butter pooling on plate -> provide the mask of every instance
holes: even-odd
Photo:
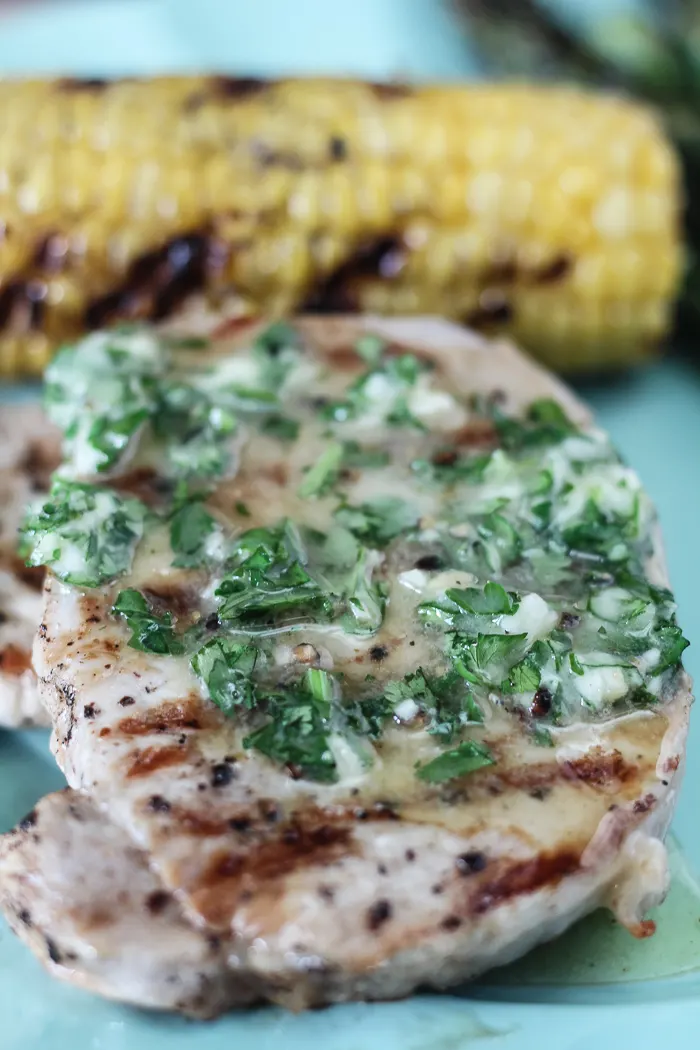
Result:
[[[646,903],[664,894],[665,878],[659,843],[672,793],[656,767],[679,763],[688,687],[679,662],[685,644],[658,569],[654,513],[633,472],[621,464],[605,436],[561,406],[558,386],[506,349],[474,342],[458,369],[456,357],[355,327],[351,344],[317,324],[260,328],[242,353],[218,356],[214,347],[139,330],[99,334],[61,353],[47,375],[47,410],[65,433],[65,456],[49,500],[24,526],[30,561],[53,571],[36,657],[56,733],[56,752],[72,787],[86,790],[147,854],[167,889],[178,893],[186,916],[234,938],[261,997],[308,1002],[400,994],[425,981],[448,984],[522,951],[548,930],[516,916],[528,894],[561,926],[619,887],[617,913],[635,929]],[[329,941],[319,880],[337,867],[359,865],[365,877],[359,930],[344,945]],[[414,873],[435,869],[409,921],[398,907],[409,865]],[[643,892],[621,876],[629,842],[648,883]],[[535,395],[512,411],[518,367]],[[432,974],[425,960],[437,951],[442,965]],[[639,830],[650,811],[651,836]],[[308,953],[322,961],[309,974]],[[330,966],[343,976],[323,980]],[[377,957],[386,971],[373,978]]]

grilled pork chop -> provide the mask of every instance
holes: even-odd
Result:
[[[51,567],[34,659],[54,725],[55,754],[72,788],[89,795],[110,836],[124,835],[183,910],[172,920],[217,937],[238,980],[199,1011],[212,1012],[252,995],[295,1006],[407,994],[419,985],[446,987],[514,957],[604,903],[638,936],[652,931],[643,913],[662,899],[668,883],[663,839],[679,787],[690,695],[653,512],[633,472],[621,464],[584,409],[560,384],[502,343],[490,345],[442,322],[310,321],[223,337],[205,347],[141,332],[97,336],[59,358],[49,378],[52,415],[67,433],[66,459],[49,503],[27,529],[34,563]],[[5,910],[18,915],[18,864],[6,839],[0,872]],[[35,851],[33,885],[46,885],[49,864]],[[76,940],[71,918],[62,915],[58,939]],[[157,990],[136,1001],[169,1006]],[[116,978],[111,994],[134,998]]]
[[[46,418],[37,404],[3,405],[0,409],[0,498],[2,505],[0,516],[0,728],[48,724],[48,718],[39,696],[36,677],[31,666],[31,649],[41,615],[43,572],[41,568],[27,568],[17,552],[18,529],[23,519],[27,505],[47,493],[51,471],[58,463],[60,455],[59,434]]]

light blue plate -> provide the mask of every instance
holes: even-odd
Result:
[[[628,1050],[657,1050],[663,1045],[695,1049],[700,1029],[700,838],[696,813],[700,794],[700,726],[691,731],[689,771],[674,826],[672,893],[657,914],[657,936],[637,943],[601,913],[585,921],[559,941],[454,996],[420,996],[399,1004],[355,1005],[295,1016],[268,1007],[213,1023],[200,1024],[124,1009],[53,982],[0,921],[0,1050],[309,1050],[471,1050]],[[168,69],[228,68],[261,73],[319,71],[376,76],[402,73],[420,77],[449,77],[471,72],[470,52],[446,3],[435,0],[356,0],[343,6],[315,0],[82,0],[66,4],[30,5],[26,15],[0,18],[0,72],[151,73]],[[583,390],[629,462],[637,468],[661,512],[681,622],[691,640],[700,642],[700,350],[697,366],[673,359],[625,380]],[[0,830],[12,825],[45,793],[61,785],[61,778],[48,753],[46,733],[0,734]],[[700,645],[686,659],[690,672],[700,677]]]

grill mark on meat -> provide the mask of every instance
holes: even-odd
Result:
[[[46,576],[46,571],[44,566],[35,567],[25,565],[24,561],[16,555],[12,555],[9,559],[9,563],[11,571],[23,583],[31,589],[37,592],[41,592],[43,588]]]
[[[657,802],[655,794],[649,793],[642,798],[635,801],[633,805],[633,812],[637,814],[643,814],[649,812]]]
[[[150,506],[157,506],[172,493],[173,484],[168,478],[159,478],[151,467],[138,467],[114,479],[113,488],[122,495],[133,496]]]
[[[480,915],[516,896],[532,893],[559,882],[565,877],[572,875],[579,869],[581,852],[570,847],[552,853],[542,852],[534,858],[513,863],[504,862],[499,872],[493,876],[482,880],[468,902],[471,914]]]
[[[630,780],[638,771],[637,767],[626,762],[624,756],[617,750],[606,752],[600,747],[590,749],[584,756],[566,762],[565,766],[575,777],[595,786],[604,786],[609,784],[613,781],[624,783]]]
[[[138,736],[175,730],[191,729],[196,730],[202,728],[202,705],[196,698],[171,704],[163,704],[144,713],[122,719],[119,723],[118,729],[126,736]]]
[[[166,612],[170,612],[180,619],[190,618],[199,610],[199,590],[196,586],[184,584],[176,580],[164,579],[143,587],[142,592],[146,598],[152,605],[156,613],[160,615]]]
[[[31,669],[31,653],[27,650],[22,649],[15,645],[9,643],[0,653],[0,672],[13,676],[18,676]]]
[[[480,447],[495,447],[499,441],[499,435],[493,423],[488,420],[474,419],[463,426],[456,432],[453,439],[456,445],[461,448]]]
[[[278,462],[261,468],[259,473],[264,477],[280,487],[287,486],[289,475],[287,465],[282,462]]]
[[[194,906],[207,923],[215,927],[226,927],[230,922],[231,915],[245,893],[254,896],[262,892],[274,892],[273,887],[278,880],[302,869],[330,864],[342,857],[356,851],[349,828],[328,824],[312,825],[297,821],[280,827],[273,838],[256,844],[245,853],[223,850],[214,855],[204,871],[189,889]]]
[[[188,756],[187,749],[177,745],[167,747],[148,747],[135,753],[133,760],[126,773],[127,778],[133,778],[151,775],[158,770],[180,764],[186,760]]]
[[[19,465],[19,469],[28,475],[30,480],[32,491],[37,492],[49,489],[51,474],[60,464],[59,443],[53,444],[37,439],[29,444],[26,452]]]
[[[604,788],[616,783],[629,784],[638,777],[640,770],[636,765],[629,763],[619,751],[606,752],[601,748],[593,748],[584,755],[560,764],[555,761],[538,763],[530,763],[512,768],[507,768],[507,761],[503,762],[502,771],[492,776],[488,782],[492,784],[500,784],[516,790],[547,792],[559,782],[580,781],[594,788]]]
[[[172,820],[177,824],[179,830],[196,837],[219,837],[225,835],[232,830],[246,831],[254,826],[248,811],[217,817],[212,817],[183,806],[171,806]]]

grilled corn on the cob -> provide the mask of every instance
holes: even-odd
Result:
[[[0,82],[0,371],[7,375],[40,371],[57,343],[85,329],[131,318],[165,318],[180,309],[193,292],[237,312],[286,313],[298,309],[444,314],[479,327],[505,331],[557,368],[590,369],[623,363],[649,353],[667,326],[682,263],[679,229],[680,194],[677,162],[653,115],[631,102],[571,90],[513,86],[419,87],[325,80],[264,81],[220,77],[182,77],[148,80]]]

